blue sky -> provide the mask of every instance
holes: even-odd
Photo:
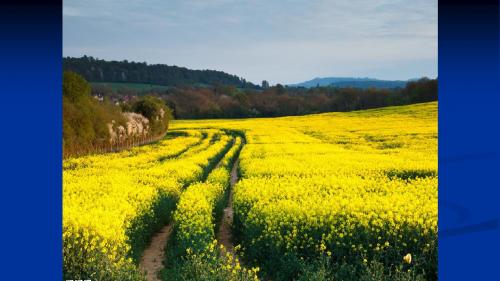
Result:
[[[338,76],[372,77],[383,79],[406,79],[427,76],[433,78],[437,76],[437,0],[341,0],[331,1],[299,0],[276,1],[262,0],[247,1],[227,0],[155,0],[144,1],[104,0],[63,0],[63,56],[81,56],[85,54],[104,59],[138,61],[183,66],[194,69],[216,69],[240,76],[257,84],[266,78],[271,84],[280,83],[285,84],[299,82],[317,77]]]

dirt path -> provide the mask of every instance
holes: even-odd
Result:
[[[231,228],[233,220],[232,195],[232,191],[234,186],[238,179],[237,169],[239,163],[239,159],[237,159],[234,164],[231,171],[230,186],[228,197],[228,204],[224,211],[224,212],[217,236],[219,243],[223,245],[228,252],[234,254],[234,246],[232,240],[232,235]]]
[[[158,277],[158,273],[163,267],[164,254],[165,250],[164,249],[166,245],[173,228],[172,224],[168,224],[162,228],[159,232],[154,235],[148,248],[144,252],[140,262],[139,267],[146,275],[148,281],[161,281]]]
[[[139,266],[140,270],[145,273],[148,281],[162,281],[158,278],[158,274],[163,267],[164,255],[165,251],[165,247],[173,229],[173,223],[170,223],[162,228],[160,231],[153,236],[150,245],[144,251],[140,261]],[[233,169],[231,173],[231,189],[237,179],[237,162],[234,163]],[[230,239],[231,232],[230,231],[230,225],[227,228],[228,235],[228,239]],[[230,210],[230,222],[232,222],[232,207]],[[216,168],[220,166],[222,162],[222,158],[216,166]],[[224,216],[226,216],[226,210],[224,210]],[[233,247],[231,245],[231,252],[233,251]],[[233,139],[233,141],[231,145],[235,144]],[[232,200],[230,194],[230,200]]]

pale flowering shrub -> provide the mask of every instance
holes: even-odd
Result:
[[[112,144],[120,143],[126,140],[130,140],[135,138],[146,137],[150,132],[149,123],[150,123],[148,119],[140,114],[132,112],[124,112],[122,114],[125,120],[125,126],[119,125],[113,119],[111,123],[107,124],[109,135],[109,142]]]

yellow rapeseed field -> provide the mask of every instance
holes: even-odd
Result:
[[[69,159],[64,162],[63,186],[64,270],[74,278],[89,272],[99,271],[101,279],[118,280],[122,270],[133,271],[134,264],[152,233],[173,217],[178,241],[188,252],[213,251],[214,228],[220,203],[227,192],[230,167],[241,147],[239,172],[241,178],[234,188],[234,235],[248,265],[262,267],[264,274],[272,275],[280,271],[285,272],[296,263],[326,256],[337,262],[361,264],[376,260],[389,267],[396,266],[412,267],[430,277],[437,275],[437,102],[345,113],[331,113],[292,117],[227,120],[179,120],[172,122],[168,138],[158,143],[117,153]]]
[[[286,267],[292,258],[311,259],[323,253],[329,253],[338,261],[353,263],[369,260],[382,260],[388,265],[399,265],[406,254],[411,254],[415,265],[429,276],[434,276],[437,271],[437,102],[346,113],[329,113],[297,117],[227,120],[179,121],[172,128],[229,128],[244,131],[247,142],[240,155],[240,171],[242,176],[234,191],[235,227],[247,259],[261,266],[269,272]]]

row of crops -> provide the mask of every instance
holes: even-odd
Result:
[[[168,138],[155,144],[139,147],[118,153],[90,156],[66,160],[63,164],[63,242],[64,274],[66,279],[121,280],[141,280],[143,276],[136,266],[144,249],[147,245],[151,236],[163,226],[171,221],[173,213],[180,198],[181,204],[178,213],[182,210],[182,202],[187,202],[190,194],[198,187],[210,187],[214,189],[212,197],[206,199],[214,204],[218,195],[228,185],[221,182],[225,179],[225,171],[241,148],[241,138],[221,130],[209,129],[205,130],[184,130],[171,133]],[[183,226],[182,217],[179,217],[179,227]]]
[[[169,241],[167,262],[169,268],[162,273],[165,280],[258,280],[257,268],[246,268],[241,265],[237,257],[225,249],[216,241],[216,234],[223,214],[223,210],[227,203],[230,187],[231,169],[244,144],[244,139],[243,135],[237,135],[231,148],[219,163],[208,175],[205,181],[190,185],[182,194],[174,214],[174,234]]]

